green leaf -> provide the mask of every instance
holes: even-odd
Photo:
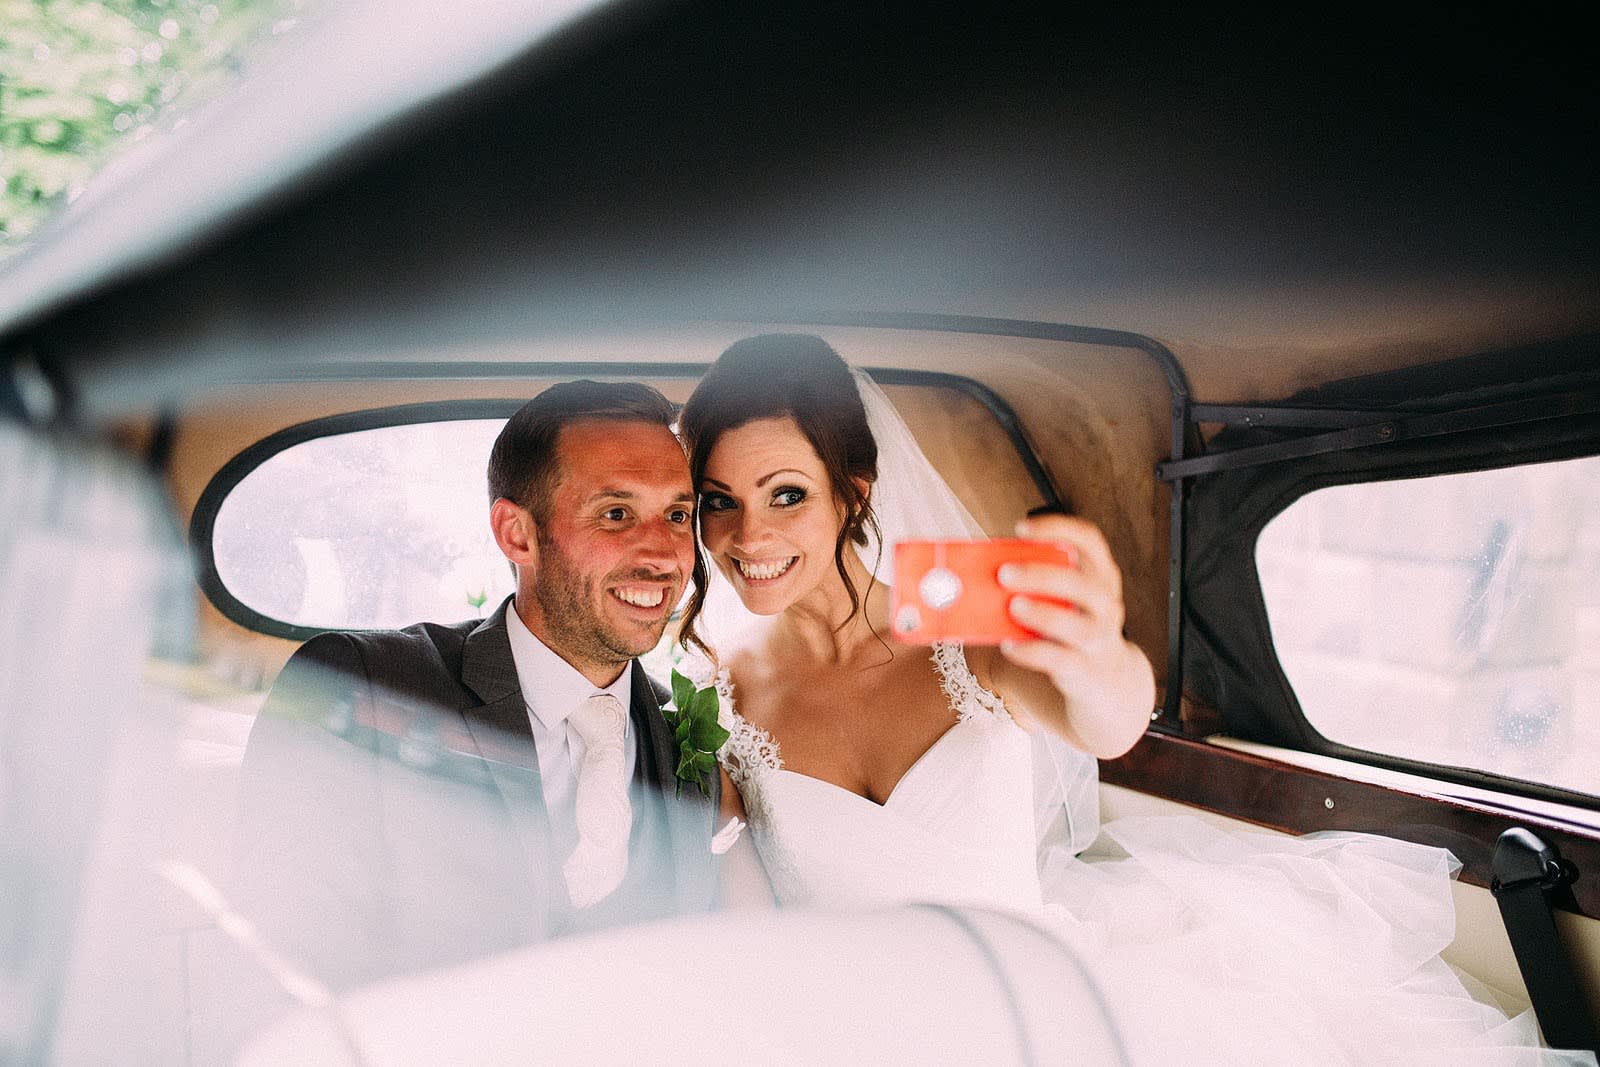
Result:
[[[720,726],[714,719],[697,718],[693,721],[691,732],[691,740],[694,748],[705,753],[715,753],[730,736],[729,731]]]
[[[699,719],[707,719],[713,723],[717,720],[719,707],[718,695],[715,688],[709,687],[694,694],[690,707],[692,717]]]
[[[693,683],[674,668],[671,673],[671,686],[674,704],[681,711],[688,711],[695,694],[695,688]]]
[[[690,745],[693,724],[693,720],[686,716],[677,724],[674,731],[675,737],[680,747],[687,749]]]

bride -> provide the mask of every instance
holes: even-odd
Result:
[[[922,536],[972,536],[978,529],[942,481],[910,469],[901,457],[917,448],[880,391],[857,378],[825,342],[807,335],[769,335],[740,341],[723,354],[684,406],[680,423],[699,500],[700,539],[721,580],[713,581],[702,560],[679,634],[684,645],[709,654],[720,667],[731,738],[723,751],[725,816],[749,816],[778,900],[836,904],[880,891],[901,899],[905,886],[844,868],[836,884],[818,884],[832,860],[861,861],[826,844],[822,855],[793,855],[809,841],[825,842],[838,827],[822,825],[818,810],[859,810],[843,824],[895,846],[907,822],[896,813],[915,793],[958,780],[937,770],[1010,753],[1020,768],[960,780],[961,786],[1008,790],[993,802],[1019,817],[970,826],[983,848],[965,864],[940,864],[941,880],[967,878],[964,886],[912,885],[917,893],[956,902],[1006,905],[1038,894],[994,880],[1001,870],[1032,868],[1030,746],[1021,725],[1040,723],[1092,756],[1120,756],[1142,735],[1155,699],[1151,667],[1141,652],[1124,638],[1120,573],[1099,530],[1083,520],[1053,514],[1019,524],[1018,535],[1053,539],[1076,549],[1077,568],[1033,564],[1002,569],[1001,580],[1018,593],[1011,610],[1040,639],[994,648],[935,647],[932,654],[888,641],[888,586],[878,578],[890,557],[874,501],[898,494],[897,512],[916,513]],[[895,485],[880,483],[879,437],[895,442],[890,469]],[[1027,848],[1001,848],[994,832],[1009,826],[1028,833]],[[771,820],[793,811],[796,834],[777,834]],[[875,434],[857,388],[866,388],[881,423]],[[896,848],[859,853],[906,856]],[[905,517],[890,524],[904,538]]]
[[[745,840],[724,861],[730,882],[763,884],[780,904],[838,909],[925,902],[1013,911],[1036,918],[1094,967],[1136,1063],[1173,1055],[1240,1062],[1328,1059],[1334,1062],[1459,1061],[1462,1051],[1523,1062],[1540,1056],[1530,1012],[1513,1020],[1473,996],[1437,954],[1453,936],[1449,853],[1369,835],[1326,834],[1297,839],[1223,833],[1194,818],[1121,820],[1105,830],[1129,858],[1089,865],[1062,848],[1039,856],[1033,821],[1034,731],[1045,730],[1091,756],[1120,756],[1145,730],[1154,696],[1150,663],[1124,637],[1120,574],[1098,529],[1079,519],[1051,515],[1020,523],[1017,534],[1072,545],[1076,569],[1037,564],[1002,569],[1015,618],[1039,638],[989,649],[936,644],[930,652],[889,641],[886,556],[893,539],[971,535],[977,527],[925,459],[884,394],[815,336],[783,334],[746,338],[725,351],[684,406],[680,423],[700,504],[701,560],[681,633],[700,684],[716,683],[729,739],[722,751],[724,815],[747,817],[759,863]]]

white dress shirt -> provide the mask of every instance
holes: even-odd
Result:
[[[603,691],[616,697],[625,710],[631,707],[632,662],[609,687],[597,687],[529,631],[515,610],[514,600],[505,606],[507,633],[520,687],[527,706],[544,797],[557,847],[564,855],[576,842],[574,811],[577,774],[586,746],[567,719],[590,696]],[[627,782],[632,781],[637,759],[637,740],[630,714],[625,720],[623,742]]]

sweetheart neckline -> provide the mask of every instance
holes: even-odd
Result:
[[[795,777],[818,783],[851,797],[858,799],[880,810],[887,810],[906,782],[919,767],[923,765],[936,750],[963,725],[977,720],[971,719],[959,719],[948,727],[913,762],[901,775],[882,803],[878,802],[863,794],[817,776],[793,770],[781,765],[775,769],[775,773],[786,773]]]

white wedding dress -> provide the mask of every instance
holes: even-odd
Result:
[[[834,911],[929,903],[1018,914],[1076,954],[1097,983],[1132,1063],[1594,1063],[1592,1055],[1539,1051],[1531,1011],[1512,1019],[1475,996],[1438,954],[1453,939],[1452,860],[1445,851],[1369,835],[1341,833],[1292,838],[1258,833],[1230,833],[1187,817],[1123,819],[1104,828],[1129,856],[1090,864],[1061,849],[1039,857],[1032,818],[1032,745],[996,696],[978,685],[958,644],[935,646],[932,659],[952,708],[952,726],[905,774],[882,805],[830,783],[785,768],[778,743],[739,714],[726,671],[714,677],[705,661],[688,665],[700,684],[718,685],[723,724],[732,734],[720,757],[744,800],[754,840],[780,905]]]

